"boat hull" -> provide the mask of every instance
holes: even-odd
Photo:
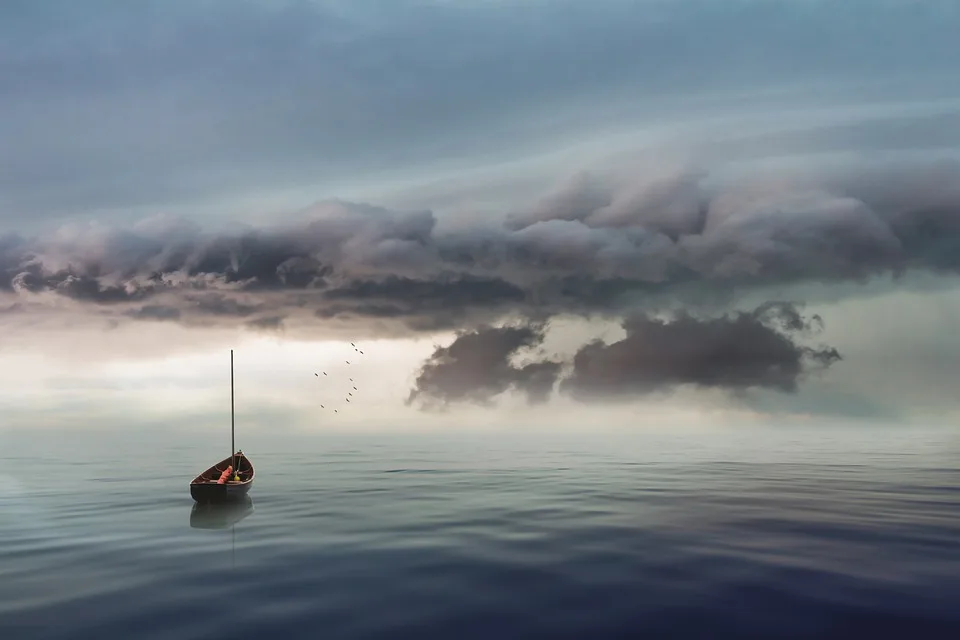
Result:
[[[243,501],[252,487],[255,475],[255,471],[251,462],[242,452],[238,452],[234,457],[228,457],[214,465],[196,477],[190,484],[190,493],[195,502],[202,503],[226,503]],[[233,462],[234,458],[238,461],[237,471],[241,478],[240,482],[228,482],[221,485],[216,482],[223,470]]]
[[[246,483],[238,484],[197,484],[191,483],[190,488],[191,497],[197,502],[205,503],[240,502],[249,492],[250,488],[250,484]]]

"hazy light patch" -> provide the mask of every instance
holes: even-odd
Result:
[[[431,340],[380,340],[356,345],[365,352],[362,356],[345,342],[304,342],[224,331],[213,345],[194,344],[189,352],[147,353],[135,359],[104,344],[99,358],[91,358],[82,367],[66,365],[72,354],[37,353],[26,349],[8,356],[0,377],[0,401],[9,412],[16,412],[22,420],[34,412],[40,419],[45,413],[66,411],[70,405],[80,412],[104,409],[107,417],[129,410],[133,421],[209,413],[230,415],[230,345],[234,348],[235,393],[238,417],[278,407],[303,416],[305,423],[312,423],[314,415],[322,425],[324,415],[333,418],[332,408],[338,408],[337,419],[344,423],[381,422],[391,416],[413,412],[401,403],[411,385],[416,366],[434,349]],[[358,389],[350,403],[345,403],[346,393],[353,391],[348,378],[353,378]],[[321,403],[331,409],[320,410]]]

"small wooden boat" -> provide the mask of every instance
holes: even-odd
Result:
[[[191,497],[197,502],[207,503],[218,502],[227,502],[242,499],[249,491],[253,483],[255,471],[251,461],[239,450],[234,456],[228,457],[214,465],[196,477],[190,484]],[[223,471],[232,466],[235,471],[226,482],[221,484],[218,481]]]
[[[197,503],[208,503],[229,502],[244,498],[252,486],[255,474],[253,464],[242,451],[235,449],[234,379],[233,370],[233,350],[231,350],[231,450],[235,452],[209,468],[194,478],[190,484],[190,494]],[[225,473],[230,468],[230,474]]]

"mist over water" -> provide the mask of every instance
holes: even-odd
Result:
[[[22,640],[68,638],[355,638],[626,637],[646,633],[659,637],[847,637],[853,632],[920,637],[947,637],[960,631],[960,482],[955,435],[946,429],[735,428],[665,433],[644,429],[622,434],[477,433],[349,435],[272,433],[262,426],[238,442],[258,467],[251,511],[232,527],[202,530],[186,485],[194,474],[225,455],[221,433],[145,433],[132,427],[126,432],[4,433],[0,439],[0,636]]]

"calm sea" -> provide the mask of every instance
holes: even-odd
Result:
[[[421,435],[275,435],[264,425],[238,443],[256,464],[258,477],[246,510],[195,513],[187,485],[191,477],[229,452],[229,434],[142,434],[133,426],[123,433],[0,433],[0,637],[5,640],[107,638],[153,639],[376,638],[833,638],[960,638],[960,476],[956,433],[945,429],[731,428],[710,432],[559,435],[513,433]]]

